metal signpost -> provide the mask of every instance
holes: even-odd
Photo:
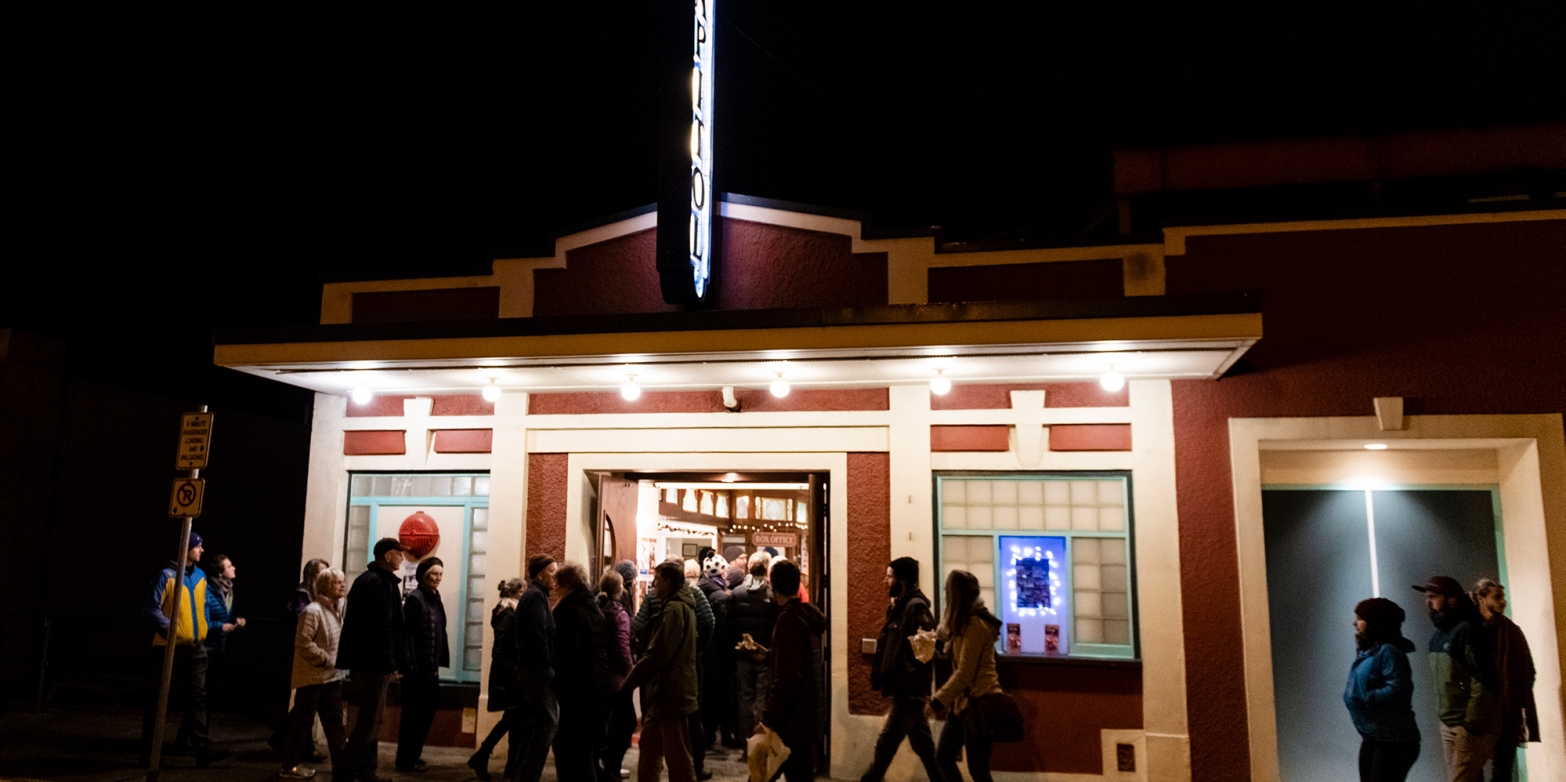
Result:
[[[176,470],[188,470],[186,477],[174,479],[168,511],[171,517],[182,519],[182,529],[173,586],[174,593],[171,605],[178,606],[188,561],[189,545],[193,519],[200,515],[204,493],[204,480],[199,478],[200,470],[207,466],[213,417],[204,404],[198,413],[187,413],[182,418],[176,458]],[[169,625],[161,676],[149,766],[146,778],[148,782],[157,782],[176,647],[176,614],[168,617]],[[193,639],[197,635],[194,624],[200,617],[192,616]]]

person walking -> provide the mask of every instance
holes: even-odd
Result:
[[[613,641],[608,650],[608,660],[612,686],[606,697],[606,710],[607,720],[605,738],[599,757],[600,779],[604,782],[616,782],[620,779],[624,757],[631,744],[637,720],[631,693],[622,687],[633,663],[630,634],[630,615],[622,598],[626,591],[618,567],[604,574],[599,586],[598,605],[612,631]]]
[[[556,572],[554,581],[557,664],[556,694],[560,705],[559,728],[553,744],[557,774],[560,782],[598,782],[597,756],[604,739],[607,718],[604,709],[606,697],[613,682],[608,660],[611,631],[589,584],[585,567],[569,561]]]
[[[1413,681],[1407,654],[1415,649],[1414,644],[1402,636],[1401,629],[1406,613],[1394,601],[1379,597],[1365,600],[1356,605],[1354,626],[1357,655],[1351,666],[1344,701],[1354,726],[1362,738],[1358,761],[1360,782],[1403,782],[1420,753],[1420,737],[1412,708]]]
[[[815,777],[815,747],[822,734],[824,722],[821,699],[823,681],[821,639],[826,626],[825,614],[799,598],[801,575],[797,565],[783,560],[772,567],[771,582],[774,597],[782,606],[772,637],[770,664],[771,689],[762,711],[761,723],[778,734],[790,752],[781,769],[788,782],[808,782]]]
[[[1449,777],[1453,782],[1482,782],[1484,765],[1491,759],[1502,721],[1491,652],[1477,609],[1456,580],[1447,576],[1433,576],[1424,586],[1414,585],[1414,589],[1425,593],[1427,608],[1436,629],[1428,644],[1429,660],[1437,696],[1439,728]]]
[[[389,684],[410,669],[408,640],[403,604],[401,568],[407,548],[394,538],[382,538],[373,547],[374,561],[356,578],[348,594],[340,637],[337,666],[349,672],[351,686],[348,696],[357,713],[344,750],[334,762],[333,781],[385,782],[389,779],[378,775],[378,743]]]
[[[1515,774],[1517,749],[1522,743],[1541,742],[1538,715],[1533,693],[1536,671],[1527,640],[1522,630],[1505,613],[1507,603],[1504,587],[1490,578],[1482,578],[1475,584],[1474,599],[1478,606],[1496,667],[1499,708],[1502,715],[1492,762],[1491,782],[1511,782]]]
[[[439,705],[440,685],[440,669],[451,665],[446,613],[439,590],[444,571],[442,559],[431,556],[420,561],[415,572],[417,587],[405,598],[403,610],[410,646],[409,667],[401,681],[402,705],[395,768],[400,773],[422,773],[427,769],[422,752]]]
[[[708,549],[708,557],[703,561],[702,575],[697,584],[712,609],[714,617],[714,629],[702,656],[702,668],[699,677],[702,690],[700,711],[703,716],[703,729],[701,740],[704,747],[712,747],[721,733],[724,745],[737,748],[741,744],[736,740],[735,705],[733,690],[735,650],[732,643],[723,642],[731,636],[727,611],[730,595],[726,577],[727,561]]]
[[[949,714],[937,744],[936,757],[944,782],[963,782],[956,760],[966,748],[968,771],[974,782],[991,782],[990,761],[993,744],[992,738],[977,726],[970,707],[978,697],[1001,692],[996,668],[995,649],[1001,623],[983,604],[977,578],[969,571],[953,570],[946,579],[945,612],[936,638],[946,644],[952,661],[952,673],[931,699],[926,711],[928,717]]]
[[[198,767],[204,767],[232,753],[213,751],[208,730],[206,694],[207,657],[205,641],[210,625],[209,605],[206,598],[207,578],[198,564],[205,550],[201,534],[192,531],[189,538],[185,573],[177,575],[178,562],[172,562],[157,575],[142,612],[154,630],[148,668],[151,693],[143,724],[140,765],[150,764],[164,660],[168,643],[176,646],[170,692],[177,686],[185,701],[182,718],[175,744],[195,752]]]
[[[521,654],[516,626],[516,609],[524,587],[523,579],[513,578],[502,581],[498,586],[499,598],[492,612],[490,623],[493,631],[487,709],[491,712],[503,712],[500,720],[496,723],[467,764],[482,782],[490,782],[489,760],[500,739],[506,736],[511,726],[508,718],[520,704],[519,666]],[[517,752],[508,750],[507,763],[504,775],[507,779],[513,776]]]
[[[670,562],[681,568],[683,583],[680,593],[692,599],[695,610],[698,633],[697,648],[698,656],[705,654],[717,624],[710,605],[705,596],[695,585],[699,577],[699,570],[692,567],[693,563],[671,557]],[[690,749],[698,782],[705,782],[712,774],[705,769],[705,746],[700,738],[704,731],[701,713],[699,708],[688,716],[690,724],[688,728]],[[645,637],[649,627],[655,626],[660,616],[662,601],[655,593],[644,600],[636,616],[632,621],[633,639]],[[698,687],[700,687],[700,668],[698,667]]]
[[[640,686],[643,691],[643,720],[637,782],[658,782],[663,767],[667,762],[670,782],[696,782],[696,772],[690,750],[690,715],[697,712],[699,693],[696,669],[698,637],[696,607],[697,592],[686,586],[682,565],[676,561],[664,561],[654,570],[653,595],[661,605],[657,621],[649,634],[645,653],[632,669],[622,687],[626,692]]]
[[[735,688],[738,729],[741,736],[747,738],[755,732],[755,727],[770,690],[770,676],[766,655],[772,644],[772,634],[781,608],[774,599],[768,578],[770,558],[764,551],[749,557],[749,571],[746,581],[731,593],[729,607],[731,637],[725,642],[732,646],[741,644],[745,635],[749,635],[754,648],[736,649],[736,665]]]
[[[886,581],[890,603],[878,640],[872,670],[872,686],[892,703],[875,746],[872,763],[860,782],[881,782],[905,736],[932,782],[941,782],[943,777],[935,758],[935,744],[928,722],[924,716],[924,705],[931,692],[932,668],[915,657],[909,638],[919,632],[934,629],[934,623],[929,601],[919,587],[919,563],[915,559],[904,557],[892,561],[887,568]]]
[[[514,782],[539,782],[559,723],[560,715],[559,704],[554,691],[556,662],[555,641],[556,628],[549,599],[558,565],[549,555],[536,555],[528,560],[527,571],[529,583],[516,608],[517,662],[519,690],[518,705],[506,714],[511,733],[511,751],[517,754],[514,762],[508,760],[508,779]]]
[[[283,620],[297,625],[298,618],[315,599],[315,584],[320,572],[331,567],[327,560],[315,558],[307,561],[303,566],[301,582],[291,594],[285,604],[287,612]],[[273,718],[273,731],[267,740],[268,745],[281,757],[285,751],[285,743],[291,726],[292,688],[290,688],[290,701],[282,714]],[[313,747],[309,757],[312,762],[319,762],[328,758]]]
[[[246,625],[245,619],[236,615],[233,608],[234,602],[233,583],[237,570],[230,557],[223,554],[206,555],[202,567],[207,576],[206,598],[209,617],[209,626],[205,642],[208,661],[208,691],[210,703],[206,713],[209,731],[211,717],[217,703],[222,703],[232,697],[231,679],[227,657],[228,637]]]
[[[341,599],[347,591],[344,573],[329,566],[318,571],[310,592],[316,596],[313,602],[303,608],[297,624],[291,682],[295,690],[294,704],[283,749],[280,777],[286,779],[310,779],[316,771],[305,767],[301,763],[315,754],[313,727],[318,715],[326,737],[330,755],[335,765],[346,744],[342,688],[343,671],[336,668],[342,621]]]

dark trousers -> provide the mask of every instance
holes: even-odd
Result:
[[[1363,738],[1358,760],[1359,775],[1361,782],[1403,782],[1420,753],[1420,744],[1416,742],[1412,743],[1387,742]]]
[[[694,770],[699,775],[704,772],[707,743],[703,737],[704,729],[702,713],[699,709],[689,715],[687,728]]]
[[[489,758],[498,744],[499,740],[509,732],[511,726],[508,718],[511,712],[506,711],[481,743],[474,756],[487,764]],[[507,762],[503,776],[508,779],[513,776],[517,756],[515,739],[508,746]]]
[[[619,772],[623,765],[624,758],[631,744],[637,725],[637,720],[631,692],[616,692],[609,695],[607,701],[608,714],[604,746],[600,754],[600,762],[603,782],[617,782],[620,778]]]
[[[560,724],[553,743],[557,775],[560,782],[598,782],[598,752],[604,740],[606,722],[602,700],[598,695],[579,694],[562,699],[560,706]]]
[[[782,765],[780,771],[785,782],[812,782],[815,776],[814,747],[813,742],[804,742],[797,744],[791,744],[785,741],[785,745],[789,748],[790,752],[789,756]]]
[[[170,705],[183,704],[183,716],[179,726],[175,743],[182,746],[189,746],[203,752],[210,746],[206,700],[206,678],[208,663],[205,648],[199,645],[177,645],[170,687]],[[144,757],[149,758],[157,713],[157,702],[166,647],[154,647],[149,659],[150,697],[144,720],[141,746]]]
[[[345,782],[353,779],[368,780],[378,778],[378,743],[388,688],[395,673],[368,673],[352,672],[348,700],[357,710],[354,724],[340,758],[334,765],[333,782]]]
[[[1493,753],[1491,782],[1512,782],[1515,776],[1517,746],[1508,742],[1498,740]],[[1506,726],[1500,735],[1504,737],[1518,735],[1518,730],[1516,726]]]
[[[514,761],[508,760],[512,782],[539,782],[548,754],[559,724],[560,710],[550,682],[546,677],[524,674],[521,687],[523,695],[521,706],[506,711],[506,719],[510,725],[512,750],[515,754]]]
[[[432,676],[410,677],[401,679],[401,711],[395,764],[398,769],[409,769],[420,759],[438,707],[439,699],[439,679]]]
[[[949,715],[940,736],[936,751],[936,762],[945,782],[964,782],[956,762],[966,748],[968,771],[974,782],[992,782],[990,765],[993,742],[991,738],[974,729],[970,713]]]
[[[905,737],[911,748],[920,759],[931,782],[942,782],[943,774],[937,764],[935,743],[927,720],[924,715],[925,701],[919,698],[898,697],[894,698],[882,730],[876,741],[872,765],[861,778],[861,782],[881,782]]]
[[[765,660],[756,660],[748,653],[740,653],[736,662],[735,688],[737,697],[738,725],[742,740],[747,740],[754,733],[756,725],[761,721],[761,713],[770,693],[770,673]]]
[[[346,743],[342,682],[336,681],[324,684],[304,686],[297,689],[282,757],[283,768],[292,768],[314,753],[313,729],[315,718],[319,714],[333,764],[337,765]]]
[[[735,737],[736,701],[733,685],[735,669],[732,651],[725,654],[723,650],[710,649],[703,659],[704,669],[700,683],[700,709],[703,715],[703,728],[702,739],[706,745],[712,745],[719,737],[720,732],[726,741]]]

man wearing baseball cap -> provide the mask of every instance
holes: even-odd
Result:
[[[350,671],[349,699],[357,709],[357,715],[345,749],[335,761],[333,781],[388,782],[378,775],[378,740],[389,684],[409,669],[409,647],[404,620],[401,568],[408,548],[394,538],[382,538],[373,547],[374,559],[367,570],[356,578],[348,595],[341,632],[336,667]]]
[[[1433,576],[1425,585],[1413,585],[1414,589],[1425,593],[1427,608],[1436,630],[1428,645],[1429,659],[1437,696],[1439,728],[1443,754],[1452,782],[1483,782],[1484,767],[1492,755],[1501,725],[1499,702],[1495,695],[1495,678],[1491,652],[1476,608],[1457,580],[1448,576]]]

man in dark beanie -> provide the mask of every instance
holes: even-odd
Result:
[[[861,782],[881,782],[905,736],[932,780],[943,779],[935,758],[935,746],[929,725],[922,713],[932,684],[931,666],[915,658],[909,636],[935,627],[929,601],[919,588],[919,563],[915,559],[904,557],[891,561],[886,574],[889,602],[884,624],[879,636],[872,671],[872,685],[891,701],[891,707],[875,746],[872,765],[861,778]]]
[[[1456,580],[1447,576],[1434,576],[1424,585],[1414,585],[1414,589],[1424,592],[1431,619],[1437,629],[1428,646],[1433,685],[1436,689],[1443,756],[1452,782],[1482,782],[1484,766],[1491,758],[1502,722],[1491,653],[1476,607]]]
[[[1405,613],[1395,602],[1380,597],[1363,600],[1355,608],[1355,635],[1357,655],[1351,667],[1344,698],[1352,723],[1362,738],[1358,763],[1361,782],[1402,782],[1420,753],[1420,738],[1411,706],[1413,686],[1407,653],[1414,650],[1414,644],[1400,634]]]

